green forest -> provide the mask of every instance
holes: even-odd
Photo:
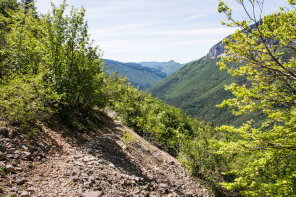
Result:
[[[86,10],[73,8],[66,15],[66,1],[59,5],[52,4],[51,11],[44,15],[37,12],[33,4],[19,3],[15,0],[0,0],[0,119],[7,124],[19,127],[21,132],[29,136],[39,129],[38,123],[58,115],[64,118],[78,116],[83,119],[78,121],[88,121],[97,110],[111,109],[117,112],[121,121],[149,140],[179,159],[189,173],[198,180],[206,184],[219,196],[228,196],[239,194],[246,196],[296,196],[296,101],[296,60],[285,56],[286,50],[295,52],[296,13],[295,9],[282,9],[259,20],[250,13],[248,20],[238,21],[232,18],[232,10],[221,0],[217,10],[228,17],[228,22],[223,24],[241,28],[230,37],[224,40],[226,54],[217,63],[221,70],[246,79],[243,83],[233,83],[225,88],[235,96],[221,103],[219,107],[227,107],[236,115],[258,112],[264,113],[265,117],[258,125],[254,120],[246,121],[240,128],[229,125],[215,127],[211,124],[188,116],[180,109],[169,105],[134,87],[124,78],[115,73],[110,76],[106,73],[101,50],[92,44],[88,30],[88,25],[84,18]],[[256,23],[256,29],[250,29],[250,24]],[[290,5],[296,5],[296,0],[289,0]],[[251,0],[252,6],[259,6],[256,1]],[[245,0],[239,2],[244,7]],[[270,44],[269,40],[275,40],[274,44]],[[82,127],[77,123],[76,128]]]
[[[115,72],[118,72],[119,77],[120,76],[122,75],[127,78],[127,79],[131,84],[132,85],[136,87],[140,90],[144,90],[150,87],[154,84],[156,83],[167,76],[166,73],[159,71],[161,70],[145,67],[141,65],[136,63],[124,63],[106,59],[104,59],[104,63],[106,64],[107,70],[106,70],[109,75]]]

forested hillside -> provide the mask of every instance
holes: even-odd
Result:
[[[106,69],[106,71],[109,75],[117,71],[118,71],[118,75],[122,75],[127,78],[128,81],[132,83],[130,84],[136,87],[139,87],[139,90],[145,90],[157,83],[159,81],[165,78],[173,73],[182,67],[182,64],[180,64],[172,60],[168,62],[152,62],[130,63],[125,63],[107,59],[104,59],[104,63],[108,69]]]
[[[109,74],[116,73],[114,72],[118,71],[118,75],[122,75],[127,78],[127,79],[133,86],[137,87],[138,87],[138,85],[140,90],[144,90],[148,88],[159,81],[167,76],[167,74],[158,69],[155,68],[145,67],[139,64],[133,63],[124,63],[112,60],[104,59],[104,65],[105,63],[108,69],[105,71]]]
[[[140,64],[147,67],[158,69],[167,74],[168,76],[172,74],[181,68],[183,65],[179,63],[174,61],[175,60],[170,60],[172,61],[164,62],[142,62],[138,63]]]
[[[226,72],[221,72],[218,66],[216,65],[220,58],[210,57],[204,57],[199,60],[187,64],[177,72],[161,81],[153,86],[148,90],[153,96],[158,98],[171,105],[173,105],[184,110],[184,112],[207,122],[211,122],[217,125],[227,124],[238,125],[248,118],[247,116],[239,117],[234,116],[228,109],[220,109],[215,106],[219,104],[224,100],[233,97],[230,92],[225,91],[225,85],[228,85],[234,82],[238,82],[243,79],[233,77]]]

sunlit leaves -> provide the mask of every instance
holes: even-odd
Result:
[[[251,153],[246,159],[251,159],[243,167],[234,165],[233,168],[242,170],[236,171],[237,177],[232,183],[225,183],[222,185],[228,189],[240,189],[242,194],[249,196],[260,196],[264,195],[281,196],[292,196],[296,195],[294,178],[287,173],[288,169],[294,169],[291,172],[295,173],[296,165],[294,161],[296,154],[295,152],[296,148],[295,139],[296,131],[295,113],[296,105],[296,73],[295,60],[292,54],[295,50],[295,35],[296,13],[294,9],[290,10],[282,9],[278,12],[268,15],[257,21],[251,13],[247,13],[251,21],[256,22],[251,28],[247,28],[248,21],[235,21],[230,14],[230,9],[224,4],[220,2],[220,11],[226,14],[231,22],[228,25],[240,27],[242,31],[236,31],[231,37],[224,40],[226,54],[218,64],[222,70],[226,70],[234,76],[238,76],[245,77],[248,81],[244,84],[232,84],[225,88],[234,94],[236,98],[227,100],[220,104],[219,107],[229,107],[235,115],[239,115],[250,112],[259,110],[266,114],[267,119],[261,122],[261,126],[257,126],[252,122],[246,123],[241,128],[236,128],[229,126],[223,126],[218,129],[222,132],[229,132],[231,135],[236,134],[241,137],[228,143],[221,142],[221,147],[219,153],[223,154],[232,153]],[[289,1],[290,4],[295,4],[295,1]],[[241,5],[244,6],[244,1],[240,1]],[[257,1],[253,1],[255,6]],[[236,64],[240,66],[232,66]]]
[[[66,5],[65,1],[59,6],[52,5],[52,11],[45,15],[39,16],[34,9],[29,9],[23,10],[21,6],[14,10],[6,9],[5,11],[6,15],[0,15],[1,35],[0,64],[0,81],[2,93],[0,97],[1,102],[1,116],[7,117],[12,121],[16,120],[25,122],[29,120],[36,120],[41,112],[50,114],[50,111],[57,111],[62,112],[70,108],[81,109],[91,111],[93,106],[102,107],[106,105],[108,96],[103,96],[102,91],[106,76],[101,70],[102,61],[100,58],[100,52],[97,47],[93,47],[89,37],[87,24],[84,19],[85,13],[84,9],[79,10],[73,8],[69,15],[65,14]],[[10,88],[15,88],[19,90],[14,95]],[[30,83],[34,82],[39,89],[35,89]],[[20,78],[24,78],[23,83]],[[5,104],[6,99],[8,103]]]

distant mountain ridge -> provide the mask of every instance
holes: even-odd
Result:
[[[130,62],[126,63],[108,59],[104,59],[104,62],[107,67],[111,67],[107,70],[108,75],[117,71],[119,75],[124,75],[133,86],[139,87],[140,90],[145,90],[153,85],[162,79],[165,78],[173,73],[182,67],[183,65],[173,60],[166,62],[158,62],[154,61],[150,62],[144,62],[138,63]]]
[[[113,73],[117,71],[119,75],[123,75],[128,78],[128,81],[133,85],[137,87],[138,85],[140,90],[144,90],[148,88],[160,80],[168,76],[167,75],[167,74],[157,69],[153,68],[146,67],[136,63],[125,63],[117,61],[106,59],[104,59],[104,62],[109,69],[107,69],[107,73],[109,74]]]
[[[143,66],[153,68],[160,70],[168,75],[168,76],[172,74],[181,68],[184,64],[180,64],[180,63],[173,61],[175,60],[171,60],[167,62],[142,62],[138,63],[141,64]]]
[[[158,69],[147,67],[143,66],[139,64],[133,63],[127,63],[126,65],[132,68],[145,71],[151,72],[155,74],[160,77],[164,78],[167,77],[167,74]]]

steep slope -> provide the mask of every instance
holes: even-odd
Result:
[[[177,160],[159,149],[143,139],[133,131],[123,125],[120,121],[115,121],[101,114],[95,122],[100,122],[93,129],[86,132],[78,132],[68,127],[57,119],[48,124],[41,124],[43,136],[37,142],[41,145],[31,144],[30,146],[21,140],[22,135],[19,133],[11,135],[11,129],[3,127],[0,134],[0,146],[3,153],[1,159],[6,172],[1,171],[0,191],[0,195],[9,196],[82,196],[86,197],[97,196],[201,196],[207,197],[212,195],[201,185],[188,176]],[[44,144],[48,138],[47,150],[41,151],[40,147]],[[43,155],[41,159],[37,159],[39,155]]]
[[[166,77],[168,75],[157,69],[153,68],[145,67],[139,64],[133,63],[124,63],[112,60],[104,59],[104,63],[105,63],[107,67],[112,67],[106,70],[110,74],[115,72],[118,71],[119,75],[123,75],[128,78],[128,79],[135,87],[139,86],[139,89],[144,90],[148,88],[160,80]]]
[[[237,126],[254,116],[259,120],[264,116],[259,112],[237,117],[233,116],[227,109],[219,109],[215,106],[223,101],[223,100],[231,98],[232,94],[224,90],[225,86],[234,82],[239,83],[243,82],[242,78],[233,77],[226,72],[220,71],[219,67],[215,64],[219,61],[220,57],[224,55],[224,44],[220,41],[210,49],[206,56],[198,60],[185,65],[181,69],[175,73],[156,84],[147,91],[151,92],[153,96],[157,97],[169,104],[173,105],[184,110],[188,114],[203,120],[214,123],[216,125],[229,124]],[[288,59],[295,56],[292,50],[288,50],[278,46],[277,50],[280,52],[285,52],[283,58]],[[270,44],[276,45],[277,43],[272,40],[268,40],[269,45]],[[250,27],[255,29],[255,24]],[[257,121],[258,125],[260,121]]]
[[[184,65],[179,63],[172,60],[171,61],[165,62],[140,62],[139,64],[143,65],[142,66],[158,69],[167,74],[168,76],[172,74],[178,70]]]
[[[231,93],[224,90],[224,86],[234,82],[239,82],[239,79],[231,76],[226,72],[222,72],[216,65],[219,58],[213,57],[204,57],[188,64],[172,75],[161,81],[149,89],[147,90],[154,96],[159,98],[169,104],[182,109],[188,114],[203,120],[211,122],[216,125],[227,124],[239,125],[241,121],[249,118],[245,116],[235,117],[226,109],[219,109],[215,106],[223,101],[223,100],[232,97]],[[219,56],[223,52],[216,50],[215,55]]]

